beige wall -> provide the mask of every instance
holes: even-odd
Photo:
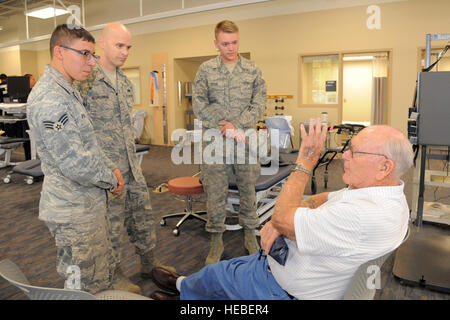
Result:
[[[0,50],[0,73],[4,73],[10,76],[19,76],[28,73],[33,74],[37,80],[38,78],[38,69],[39,63],[38,58],[39,52],[35,51],[25,50],[20,50],[19,46],[14,46],[16,47],[7,48]]]
[[[425,46],[425,37],[427,33],[450,33],[450,20],[447,15],[450,10],[450,0],[410,0],[406,1],[381,4],[381,30],[370,30],[365,26],[368,16],[366,12],[367,6],[354,7],[237,21],[240,28],[241,43],[240,52],[251,52],[251,57],[261,69],[267,84],[268,94],[289,94],[295,97],[286,104],[285,114],[290,114],[294,117],[293,125],[297,129],[300,121],[319,116],[322,111],[328,111],[330,122],[335,123],[339,121],[339,110],[334,107],[321,108],[313,107],[298,107],[298,58],[300,54],[331,53],[342,53],[360,51],[392,50],[392,65],[391,90],[389,112],[389,124],[406,132],[407,110],[411,103],[418,70],[418,48]],[[151,54],[167,52],[169,57],[167,76],[170,83],[169,98],[169,128],[174,129],[181,126],[184,120],[184,108],[177,107],[176,81],[181,79],[176,79],[174,59],[179,58],[216,55],[213,43],[213,24],[209,25],[135,36],[133,49],[125,66],[139,66],[141,71],[142,94],[143,108],[147,109],[150,116],[146,122],[151,122],[152,110],[149,106],[150,73],[152,64]],[[41,74],[48,59],[48,53],[38,52],[36,56],[37,70]],[[152,136],[155,127],[148,125],[146,134]],[[445,41],[437,41],[432,44],[439,47],[445,46]]]
[[[20,50],[20,54],[21,72],[22,75],[29,73],[35,76],[35,79],[38,79],[38,72],[37,55],[37,51],[24,50]]]
[[[20,51],[18,47],[11,47],[13,48],[8,48],[0,50],[0,73],[5,73],[3,74],[14,76],[21,75]]]
[[[49,63],[50,61],[50,54],[49,50],[40,50],[42,51],[37,51],[36,57],[37,71],[38,77],[34,77],[37,79],[44,73],[45,69],[45,65]]]

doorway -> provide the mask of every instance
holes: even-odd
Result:
[[[389,58],[389,52],[374,52],[372,53],[355,53],[343,55],[343,84],[342,117],[342,123],[351,123],[362,124],[366,126],[376,124],[387,124],[388,111],[387,94]]]

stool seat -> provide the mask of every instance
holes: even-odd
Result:
[[[184,177],[181,177],[172,179],[168,181],[168,187],[170,191],[171,192],[175,194],[184,195],[199,194],[204,192],[202,184],[200,184],[199,179],[198,177],[193,177],[188,176]]]
[[[183,217],[178,222],[172,232],[175,236],[178,236],[180,232],[179,228],[186,220],[190,218],[194,218],[202,221],[206,223],[208,220],[200,215],[205,215],[208,213],[205,211],[194,211],[193,208],[194,201],[193,196],[195,194],[200,194],[204,192],[202,184],[200,182],[198,177],[185,176],[172,179],[168,181],[168,188],[171,193],[179,195],[184,195],[186,198],[186,200],[182,200],[187,204],[183,212],[165,215],[161,218],[160,225],[162,226],[166,225],[166,219],[174,217]]]

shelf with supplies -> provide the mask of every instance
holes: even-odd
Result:
[[[432,170],[425,170],[425,185],[439,187],[450,188],[450,177],[449,172],[444,171]],[[420,178],[416,177],[413,180],[414,185],[419,183],[419,179]]]
[[[438,170],[424,169],[424,185],[426,186],[440,188],[450,188],[450,169],[448,161],[443,169],[444,170]],[[423,220],[438,223],[450,225],[450,220],[447,216],[447,214],[441,218],[436,216],[436,211],[442,211],[441,207],[445,207],[445,205],[437,206],[438,202],[424,202],[423,215]],[[448,146],[427,146],[426,160],[436,160],[447,161],[448,153]],[[416,166],[414,172],[412,181],[413,185],[412,191],[413,193],[413,199],[417,199],[419,196],[419,187],[420,181],[419,166]],[[417,218],[418,205],[417,201],[412,201],[411,214],[413,219]],[[417,162],[420,163],[422,156],[419,151]],[[435,207],[429,207],[432,203]],[[444,154],[435,152],[446,152]]]
[[[293,95],[275,94],[270,94],[272,95],[267,95],[267,102],[266,109],[263,117],[279,116],[283,116],[289,105],[288,100],[293,98]]]

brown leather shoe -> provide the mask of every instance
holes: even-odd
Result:
[[[152,293],[151,293],[149,297],[155,300],[180,300],[180,295],[178,294],[173,294],[161,291],[156,291]]]
[[[141,277],[144,278],[151,278],[151,270],[155,267],[162,267],[172,272],[176,272],[176,268],[162,264],[155,256],[153,250],[151,250],[140,256],[141,262]]]
[[[172,272],[171,271],[161,267],[156,267],[152,269],[152,278],[155,284],[162,289],[175,293],[179,293],[176,287],[176,281],[179,276],[181,276],[176,273]]]

